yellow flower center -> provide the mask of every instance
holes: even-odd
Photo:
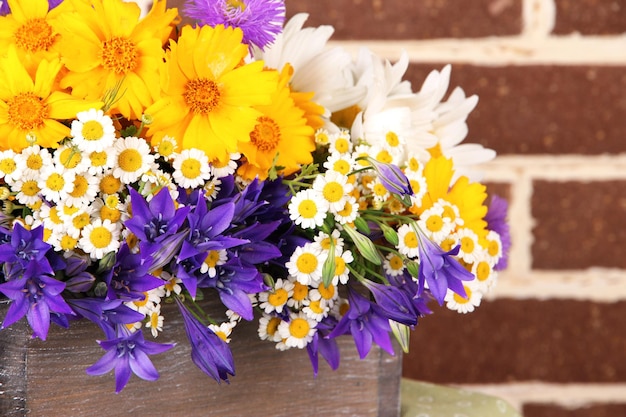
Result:
[[[205,264],[210,267],[215,267],[219,261],[220,260],[219,251],[215,250],[210,250],[207,255],[204,261]]]
[[[335,257],[335,276],[340,276],[344,273],[346,269],[346,265],[345,262],[342,257],[336,256]]]
[[[77,198],[85,195],[88,189],[89,184],[88,183],[87,179],[83,176],[75,176],[74,187],[73,191],[69,194],[73,197]]]
[[[115,223],[119,221],[121,217],[121,213],[118,209],[105,206],[103,206],[100,210],[100,216],[102,220],[109,220],[113,223]]]
[[[121,185],[121,181],[113,176],[111,173],[107,175],[103,176],[100,182],[100,191],[105,194],[114,194],[120,189]]]
[[[147,292],[143,292],[144,297],[142,300],[138,300],[133,302],[136,306],[141,307],[145,306],[148,303],[149,299],[148,294]]]
[[[121,169],[127,172],[134,172],[140,169],[142,165],[143,161],[142,155],[138,150],[131,148],[125,149],[119,154],[118,159],[118,163]]]
[[[347,217],[351,214],[352,214],[353,209],[353,205],[348,201],[346,201],[344,206],[343,209],[340,210],[336,213],[340,216]]]
[[[460,304],[464,304],[468,302],[470,298],[472,293],[470,289],[468,287],[464,286],[465,291],[466,293],[466,297],[463,297],[455,293],[453,297],[456,302]]]
[[[16,45],[23,50],[30,53],[34,53],[43,50],[47,50],[51,47],[55,40],[56,36],[53,32],[52,27],[48,24],[44,18],[33,18],[35,19],[30,19],[16,30],[14,37]]]
[[[200,176],[201,170],[201,166],[200,161],[194,158],[188,158],[182,162],[180,170],[184,177],[190,179],[194,179]]]
[[[413,157],[409,159],[408,166],[411,171],[418,171],[420,167],[420,163],[419,162],[416,158]]]
[[[268,297],[268,303],[275,307],[284,305],[287,301],[288,297],[288,293],[285,289],[281,288],[279,288],[269,294]]]
[[[417,248],[418,246],[418,240],[416,235],[414,231],[410,231],[405,235],[404,240],[404,244],[409,248]]]
[[[91,165],[95,167],[100,167],[105,165],[107,160],[107,153],[104,151],[100,152],[92,152],[89,157],[91,162]]]
[[[77,229],[80,230],[87,226],[90,222],[90,217],[88,213],[81,213],[73,218],[72,221],[73,226]]]
[[[61,239],[60,244],[61,248],[65,251],[67,251],[75,249],[77,244],[77,239],[73,238],[72,237],[68,235],[64,235]]]
[[[89,238],[94,247],[100,249],[107,247],[111,242],[113,237],[111,232],[107,228],[103,226],[99,226],[94,228],[90,234]]]
[[[429,231],[433,232],[437,232],[441,230],[443,226],[443,221],[441,217],[436,215],[431,215],[426,221],[426,226]]]
[[[385,139],[389,146],[394,147],[396,147],[400,144],[399,139],[396,133],[391,131],[387,133]]]
[[[338,152],[343,153],[344,153],[348,152],[350,145],[347,139],[343,138],[338,138],[335,142],[334,147]]]
[[[298,206],[298,213],[304,218],[311,219],[309,218],[314,218],[318,211],[318,210],[317,206],[313,200],[303,200]]]
[[[333,170],[338,172],[344,175],[347,175],[350,171],[351,166],[348,162],[342,159],[338,159],[333,165]]]
[[[477,266],[476,269],[476,277],[480,282],[487,280],[491,274],[491,268],[488,262],[484,261],[480,261]]]
[[[28,180],[23,183],[21,190],[23,194],[29,197],[33,197],[39,193],[40,189],[37,184],[37,180]]]
[[[473,240],[469,237],[463,237],[460,242],[461,246],[461,250],[466,253],[471,253],[474,251],[475,245]]]
[[[19,128],[19,129],[29,131],[41,127],[48,115],[48,110],[47,106],[40,97],[31,92],[24,92],[12,97],[6,102],[8,107],[8,123]]]
[[[11,158],[6,158],[0,161],[0,171],[6,174],[9,174],[15,171],[16,167],[16,165],[15,161]]]
[[[226,0],[226,5],[227,11],[232,11],[232,9],[237,9],[240,11],[244,11],[246,7],[245,1],[241,0]]]
[[[450,238],[446,238],[440,243],[440,247],[445,251],[449,251],[453,249],[453,248],[456,244],[456,242],[454,239]]]
[[[447,205],[443,207],[443,212],[442,217],[450,219],[453,223],[456,219],[456,214],[452,206],[447,206]]]
[[[311,301],[309,305],[309,309],[314,313],[317,314],[321,314],[325,311],[324,310],[321,306],[321,304],[320,300],[313,300],[315,301]]]
[[[306,319],[300,318],[295,318],[290,322],[289,327],[290,334],[295,337],[301,339],[307,336],[310,330],[310,327]]]
[[[327,287],[322,283],[319,284],[318,290],[322,298],[327,299],[325,300],[330,300],[334,297],[335,291],[335,286],[331,284]]]
[[[385,187],[382,183],[376,183],[373,188],[373,192],[376,196],[381,197],[383,197],[387,195],[387,190]]]
[[[72,206],[65,205],[62,207],[62,211],[64,215],[70,216],[78,212],[79,208]]]
[[[172,141],[168,140],[162,139],[159,144],[158,147],[158,151],[161,155],[165,157],[169,157],[174,151],[174,144]]]
[[[59,216],[58,210],[56,206],[54,207],[52,207],[49,212],[49,217],[52,222],[56,224],[59,224],[63,223],[63,222]]]
[[[26,161],[27,168],[28,168],[32,170],[40,170],[43,165],[43,161],[42,157],[38,154],[32,154],[30,155],[29,155]]]
[[[105,205],[109,208],[116,208],[119,203],[120,203],[119,197],[117,195],[113,194],[106,197],[105,201]]]
[[[99,140],[103,137],[104,133],[104,129],[100,122],[94,120],[90,120],[83,124],[81,133],[84,139],[90,141],[95,141]]]
[[[392,163],[393,159],[392,155],[386,150],[381,150],[376,156],[376,160],[385,163]]]
[[[152,312],[150,318],[150,327],[155,329],[158,327],[159,319],[159,314],[156,312]],[[218,332],[217,335],[225,341],[226,339],[226,335],[222,332]]]
[[[273,336],[276,332],[281,322],[281,318],[274,317],[269,320],[269,321],[267,325],[267,329],[266,330],[268,335],[272,335]]]
[[[295,301],[301,301],[305,299],[308,294],[308,287],[296,281],[295,283],[294,281],[294,287],[292,297]]]
[[[296,262],[297,267],[299,271],[305,274],[310,274],[314,272],[317,268],[318,264],[318,259],[314,254],[310,253],[302,253],[298,258]]]
[[[63,176],[58,173],[53,173],[47,178],[46,183],[46,187],[53,191],[57,192],[61,191],[64,187],[65,185],[65,181],[63,177]]]
[[[409,182],[411,186],[412,190],[414,194],[419,194],[421,187],[419,181],[418,181],[414,179],[410,179]]]
[[[323,195],[326,200],[332,203],[340,201],[344,196],[344,189],[342,185],[335,181],[331,181],[324,185],[322,192]]]
[[[487,248],[489,256],[494,256],[494,257],[500,254],[500,247],[499,243],[495,240],[490,240],[488,243],[488,248]]]
[[[114,72],[118,74],[125,74],[134,70],[138,63],[138,54],[134,44],[130,40],[118,37],[114,37],[102,43],[101,57],[103,66],[106,70]]]
[[[183,98],[188,107],[192,110],[193,113],[205,115],[212,111],[219,103],[220,96],[221,94],[218,86],[214,81],[202,78],[187,81],[183,95]]]
[[[277,147],[281,137],[280,128],[274,120],[265,116],[257,118],[257,123],[254,129],[250,134],[251,141],[258,150],[266,152],[272,151]]]
[[[403,261],[401,257],[396,255],[394,255],[389,259],[389,263],[390,267],[394,270],[401,270],[403,267]]]
[[[82,156],[80,152],[78,152],[71,148],[65,148],[61,153],[59,159],[60,163],[66,168],[71,169],[76,168],[81,161],[82,160]]]

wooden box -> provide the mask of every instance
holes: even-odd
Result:
[[[359,359],[351,337],[340,337],[341,363],[339,370],[333,372],[321,358],[319,375],[315,379],[306,351],[297,349],[281,352],[276,350],[274,344],[258,340],[255,323],[242,323],[233,332],[231,346],[235,361],[236,375],[229,384],[219,384],[196,368],[189,355],[190,351],[182,320],[174,305],[165,306],[166,327],[156,342],[178,342],[176,347],[165,353],[151,357],[161,376],[157,382],[144,381],[133,375],[129,383],[120,394],[115,394],[114,373],[97,377],[86,375],[85,370],[105,353],[95,341],[103,337],[97,326],[85,320],[74,322],[68,330],[52,325],[46,342],[33,338],[25,319],[0,332],[0,416],[100,416],[117,416],[129,413],[140,416],[396,416],[400,413],[401,349],[393,357],[375,346],[364,361]],[[7,304],[0,302],[0,321],[6,315]],[[152,339],[148,332],[146,339]]]

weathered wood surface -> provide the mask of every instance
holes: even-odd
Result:
[[[133,375],[130,382],[120,394],[114,394],[114,373],[96,377],[87,375],[84,370],[101,357],[103,351],[95,341],[103,336],[96,326],[86,321],[73,322],[69,331],[52,325],[46,342],[30,338],[30,330],[24,319],[0,333],[0,416],[76,416],[117,416],[125,414],[159,416],[352,416],[400,416],[401,353],[391,356],[375,346],[365,360],[359,360],[353,341],[350,337],[340,337],[341,363],[339,370],[333,372],[321,358],[319,377],[314,378],[306,351],[297,349],[282,352],[275,350],[274,344],[258,340],[255,324],[243,323],[234,330],[231,343],[237,375],[231,378],[231,384],[218,384],[195,367],[189,356],[190,349],[181,319],[174,306],[165,306],[166,327],[156,341],[178,343],[174,349],[151,358],[162,376],[155,382],[144,381]],[[0,320],[5,316],[6,304],[0,304]]]

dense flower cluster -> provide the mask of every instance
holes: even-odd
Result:
[[[281,349],[306,348],[316,374],[319,354],[334,368],[340,364],[336,336],[351,334],[361,357],[366,357],[374,342],[392,354],[392,334],[407,348],[408,332],[430,309],[430,300],[463,313],[472,311],[495,283],[498,269],[505,268],[509,241],[505,201],[494,196],[488,208],[486,189],[472,166],[495,157],[493,151],[462,142],[467,134],[466,118],[478,101],[457,88],[447,95],[451,66],[432,72],[416,92],[403,77],[409,63],[406,55],[393,65],[363,48],[355,59],[343,49],[326,47],[332,27],[304,28],[306,14],[296,15],[286,23],[284,2],[276,0],[190,0],[182,11],[199,24],[181,26],[179,11],[157,0],[145,16],[137,5],[120,0],[8,1],[0,9],[0,168],[0,292],[10,302],[2,327],[26,317],[35,337],[46,340],[51,322],[67,328],[75,318],[90,320],[102,329],[104,356],[86,371],[97,376],[115,370],[117,393],[124,388],[132,373],[151,381],[159,375],[148,356],[172,349],[175,345],[144,340],[144,331],[154,339],[160,336],[168,319],[161,309],[169,301],[179,309],[191,347],[192,362],[218,381],[225,380],[236,371],[228,343],[240,322],[258,320],[258,335]],[[217,299],[224,307],[223,317],[209,316],[198,302],[204,299]]]

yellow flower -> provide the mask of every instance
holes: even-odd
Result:
[[[12,14],[0,17],[0,51],[7,51],[10,45],[14,45],[20,60],[31,74],[35,73],[37,66],[42,59],[51,60],[58,57],[60,35],[56,28],[58,24],[58,17],[62,9],[58,7],[48,12],[49,6],[48,0],[17,1],[13,0],[9,2]]]
[[[87,101],[73,97],[64,92],[55,90],[57,75],[63,66],[58,58],[49,61],[44,60],[39,63],[34,79],[30,75],[22,63],[14,47],[10,47],[6,56],[0,59],[0,77],[3,81],[0,85],[0,150],[12,149],[16,151],[20,151],[30,145],[35,144],[45,147],[57,147],[58,142],[70,134],[70,128],[59,121],[75,118],[78,112],[93,108],[100,108],[103,103],[96,101]]]
[[[266,179],[273,162],[276,158],[276,165],[283,167],[282,174],[288,175],[298,170],[301,164],[311,163],[313,159],[311,153],[315,150],[314,129],[307,124],[304,111],[296,106],[290,95],[290,90],[287,84],[289,79],[289,70],[282,70],[279,81],[279,88],[272,96],[272,102],[268,105],[254,107],[264,114],[257,118],[257,122],[249,137],[249,141],[239,143],[239,150],[246,157],[246,161],[237,172],[245,179],[253,179],[256,175],[261,179]]]
[[[230,153],[238,152],[237,140],[248,140],[250,133],[254,128],[261,113],[252,106],[270,104],[272,94],[277,88],[278,74],[274,71],[263,71],[263,61],[243,65],[243,60],[247,53],[247,46],[241,43],[243,33],[237,28],[229,28],[219,25],[214,28],[209,26],[196,27],[184,26],[177,42],[170,42],[170,50],[166,54],[166,72],[162,89],[162,98],[145,111],[154,119],[148,128],[148,135],[154,135],[151,142],[158,143],[163,135],[175,137],[181,149],[197,148],[203,150],[211,160],[227,161]]]
[[[108,90],[118,89],[119,93],[110,112],[122,114],[126,118],[138,119],[147,107],[159,98],[160,68],[164,56],[163,45],[177,18],[177,9],[165,10],[165,1],[158,1],[145,18],[140,20],[140,10],[137,4],[124,2],[120,0],[65,0],[67,10],[60,19],[61,42],[63,61],[69,71],[60,82],[63,88],[71,87],[73,95],[83,98],[92,99],[102,98]]]

